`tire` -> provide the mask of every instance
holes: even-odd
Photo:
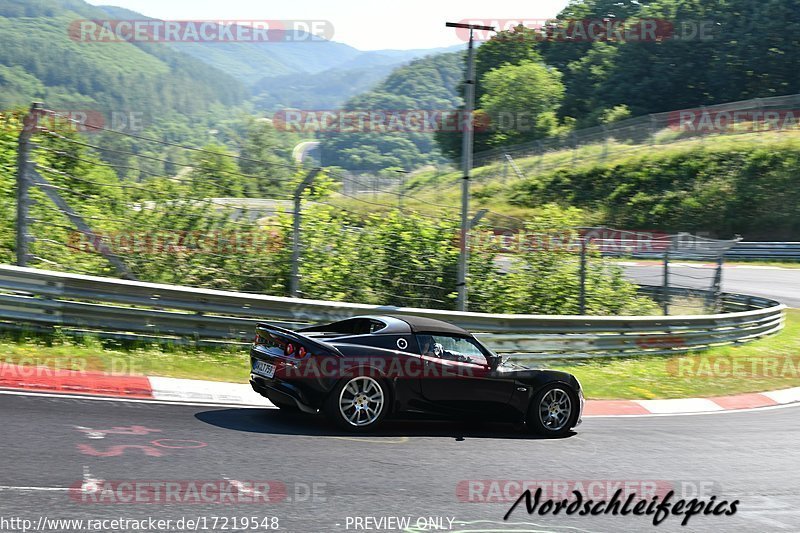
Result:
[[[526,420],[528,429],[540,435],[550,438],[564,437],[569,433],[576,423],[580,408],[578,396],[573,388],[563,383],[552,383],[544,386],[534,397],[529,408]]]
[[[361,375],[341,380],[333,390],[326,401],[324,410],[327,417],[333,421],[340,427],[348,431],[357,432],[366,432],[378,427],[387,415],[390,404],[390,390],[386,382],[377,378]]]

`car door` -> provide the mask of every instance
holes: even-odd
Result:
[[[424,398],[443,410],[471,413],[500,414],[507,412],[514,385],[513,381],[504,378],[490,367],[485,353],[472,339],[447,335],[431,334],[418,334],[417,339],[423,364],[420,387]]]

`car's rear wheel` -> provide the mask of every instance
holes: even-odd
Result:
[[[567,435],[575,424],[579,410],[579,401],[577,395],[573,389],[567,385],[560,383],[545,385],[535,396],[528,411],[527,422],[529,429],[541,435],[549,437],[559,437]]]
[[[356,376],[349,379],[343,380],[333,390],[326,403],[325,413],[341,427],[350,431],[366,431],[377,427],[386,416],[388,409],[390,392],[387,385],[379,379],[367,376]]]

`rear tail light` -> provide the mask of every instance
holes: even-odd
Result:
[[[290,356],[295,352],[295,348],[294,344],[288,342],[284,350],[286,355]]]
[[[297,351],[297,357],[298,359],[302,359],[306,356],[307,352],[306,348],[304,346],[300,346]]]

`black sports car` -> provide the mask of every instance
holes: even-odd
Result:
[[[478,417],[526,424],[529,429],[547,436],[563,436],[580,423],[584,402],[580,384],[574,376],[560,371],[528,368],[504,361],[465,330],[438,320],[412,316],[361,316],[324,325],[308,327],[294,331],[267,324],[258,324],[251,352],[250,383],[255,391],[266,397],[279,408],[314,413],[321,411],[347,430],[364,431],[375,427],[388,416],[417,413],[453,417]]]

